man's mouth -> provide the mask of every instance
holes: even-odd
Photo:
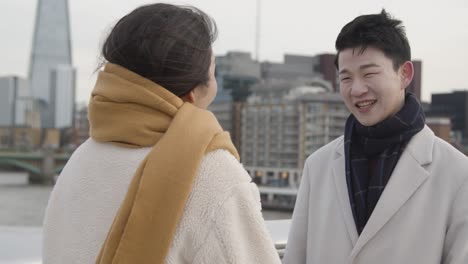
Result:
[[[356,107],[360,109],[362,109],[370,106],[376,103],[378,101],[376,100],[368,100],[364,101],[361,101],[355,104]]]

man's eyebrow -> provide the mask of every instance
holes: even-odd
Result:
[[[370,64],[361,65],[360,68],[361,69],[365,69],[373,67],[380,67],[380,66],[374,63],[370,63]]]
[[[349,73],[349,70],[345,69],[343,69],[339,71],[339,75]]]
[[[369,68],[378,67],[380,67],[380,65],[374,63],[370,63],[368,64],[362,65],[359,67],[361,70]],[[345,69],[343,69],[339,71],[339,75],[343,74],[347,74],[350,73],[349,70]]]

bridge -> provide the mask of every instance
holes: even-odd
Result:
[[[70,153],[58,153],[51,149],[42,149],[42,150],[30,152],[20,151],[0,151],[0,170],[7,171],[23,171],[29,173],[29,183],[34,184],[53,184],[55,179],[55,175],[59,174],[72,154]]]

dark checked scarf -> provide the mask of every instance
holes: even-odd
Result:
[[[417,98],[412,93],[407,93],[405,97],[405,103],[402,109],[395,115],[373,126],[369,127],[361,125],[353,115],[350,115],[346,122],[345,131],[345,144],[346,176],[349,196],[354,218],[358,233],[361,234],[381,195],[406,145],[412,137],[424,127],[425,122],[425,118],[423,110]]]

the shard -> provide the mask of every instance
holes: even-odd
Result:
[[[70,24],[68,4],[68,0],[38,0],[36,12],[35,26],[31,56],[29,74],[32,95],[35,99],[37,107],[41,114],[41,123],[43,128],[64,128],[72,126],[75,91],[75,70],[72,65]]]

